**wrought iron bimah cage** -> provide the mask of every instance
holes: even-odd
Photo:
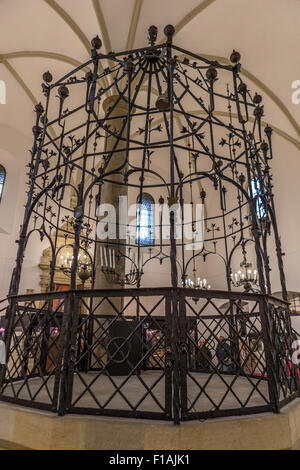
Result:
[[[276,218],[270,162],[272,158],[272,129],[263,123],[262,96],[251,93],[241,74],[240,53],[233,51],[227,64],[196,55],[173,44],[174,27],[168,24],[164,31],[166,40],[156,45],[157,27],[149,27],[149,45],[135,50],[105,54],[101,52],[101,41],[97,36],[92,40],[91,59],[56,81],[49,72],[44,73],[42,88],[46,103],[35,105],[36,121],[33,129],[34,141],[28,166],[28,190],[24,218],[18,242],[17,259],[11,281],[5,328],[7,363],[1,374],[1,400],[52,410],[59,413],[84,413],[174,420],[175,424],[183,420],[271,411],[278,412],[284,404],[299,395],[299,372],[294,346],[297,336],[291,327],[281,249]],[[23,284],[23,260],[33,243],[36,250],[48,246],[50,251],[49,283],[46,293],[20,294]],[[272,261],[280,279],[283,300],[272,297],[270,270]],[[69,290],[57,291],[56,274],[64,272],[69,284]],[[128,222],[125,205],[136,204],[134,221]],[[115,218],[107,218],[111,208]]]

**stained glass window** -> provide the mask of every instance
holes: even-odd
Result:
[[[266,210],[264,206],[263,199],[259,196],[261,193],[260,182],[258,178],[252,178],[251,180],[251,184],[252,194],[253,198],[257,197],[256,200],[256,212],[258,219],[262,219],[266,218]]]
[[[0,167],[0,201],[2,196],[4,185],[6,175],[6,171],[4,167],[1,164]]]
[[[141,198],[141,203],[139,196],[136,202],[138,203],[136,220],[137,222],[136,229],[136,243],[143,245],[152,245],[154,241],[154,235],[153,231],[154,225],[154,200],[150,194],[144,193]]]

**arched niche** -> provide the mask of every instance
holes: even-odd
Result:
[[[72,245],[74,242],[74,234],[73,223],[74,219],[70,219],[63,223],[57,233],[57,237],[56,254],[57,252],[56,268],[54,273],[53,284],[54,290],[65,290],[69,286],[70,278],[59,268],[60,252],[65,245]],[[49,290],[52,253],[51,247],[49,242],[49,246],[43,250],[39,265],[41,271],[40,278],[40,284],[41,292],[45,292]],[[90,277],[84,284],[77,274],[76,280],[77,288],[91,288],[91,282]],[[51,238],[54,244],[55,235],[54,234]],[[67,239],[66,237],[66,233],[68,233]]]

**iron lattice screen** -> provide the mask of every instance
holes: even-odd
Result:
[[[196,307],[192,299],[184,298],[182,315],[192,315],[198,332],[198,340],[194,338],[189,331],[185,331],[185,343],[188,348],[192,347],[196,350],[195,369],[191,368],[188,363],[182,371],[185,388],[185,402],[182,406],[182,418],[193,416],[207,416],[225,413],[238,414],[242,411],[246,412],[270,405],[267,376],[267,367],[265,357],[263,334],[258,300],[253,302],[248,306],[249,311],[243,311],[239,300],[231,300],[222,311],[216,304],[216,299],[203,299],[200,306]],[[200,369],[197,365],[197,355],[199,355]],[[197,349],[199,342],[203,344],[202,348]]]
[[[2,372],[1,400],[52,410],[60,413],[81,413],[161,419],[172,419],[177,423],[181,420],[196,419],[270,411],[278,412],[280,407],[299,394],[299,367],[294,355],[296,334],[291,328],[288,306],[284,302],[259,294],[246,294],[188,289],[156,288],[101,291],[75,291],[12,297],[9,308],[6,341],[8,359],[6,368]]]
[[[56,410],[57,406],[62,365],[63,345],[62,336],[65,332],[64,322],[66,318],[64,311],[65,303],[65,298],[54,298],[49,299],[24,301],[15,301],[12,307],[14,313],[11,315],[10,334],[7,345],[7,363],[4,378],[2,372],[2,393],[6,400],[18,402],[25,405],[36,406],[47,409]]]

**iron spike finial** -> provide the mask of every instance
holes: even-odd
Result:
[[[150,45],[153,46],[154,46],[157,39],[157,35],[158,29],[155,25],[151,25],[148,29],[148,40]]]

